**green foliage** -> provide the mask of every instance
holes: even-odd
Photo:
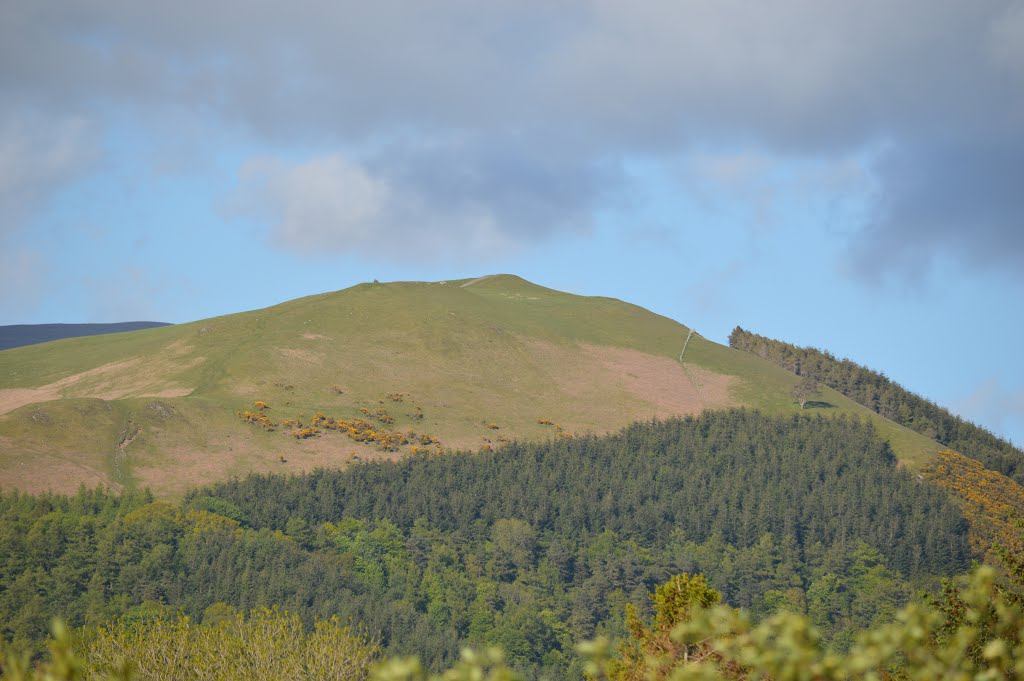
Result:
[[[0,681],[79,681],[85,677],[84,663],[74,654],[71,634],[63,623],[58,620],[52,623],[53,638],[48,643],[48,659],[40,664],[33,664],[27,654],[18,655],[0,644]],[[130,681],[131,675],[128,669],[115,670],[106,677],[109,681]]]
[[[248,517],[236,505],[225,499],[209,496],[193,496],[185,508],[204,511],[232,519],[243,525],[248,524]]]
[[[792,392],[793,398],[800,406],[802,410],[809,400],[813,397],[819,394],[820,387],[818,382],[814,377],[804,376],[796,385]]]
[[[608,678],[614,681],[640,681],[648,678],[669,661],[682,659],[689,660],[709,653],[706,646],[692,646],[688,643],[673,639],[672,634],[678,626],[688,621],[694,612],[717,605],[721,600],[721,594],[711,588],[703,576],[683,573],[675,576],[665,583],[657,587],[651,597],[655,615],[649,626],[644,625],[633,606],[627,606],[627,626],[630,637],[620,645],[617,657],[609,662]]]
[[[503,652],[498,648],[489,648],[480,652],[468,649],[463,651],[460,661],[442,674],[429,674],[416,658],[393,659],[375,667],[371,676],[371,681],[521,681],[523,677],[512,670],[505,664]]]
[[[135,625],[122,620],[85,633],[81,647],[86,679],[101,679],[120,669],[130,669],[134,678],[167,680],[212,679],[363,679],[379,649],[363,632],[339,625],[337,619],[319,622],[308,632],[299,617],[278,610],[264,608],[252,612],[247,616],[236,614],[213,625],[197,625],[184,615]]]
[[[701,543],[717,534],[727,544],[744,548],[756,544],[763,535],[798,537],[801,546],[860,540],[881,550],[888,564],[908,576],[930,573],[952,574],[967,567],[966,523],[957,507],[941,492],[919,484],[911,474],[898,468],[890,449],[869,424],[842,418],[773,418],[743,409],[675,420],[637,424],[611,436],[574,438],[544,443],[511,443],[498,452],[411,459],[341,471],[322,470],[303,476],[256,475],[211,486],[191,494],[224,498],[243,510],[255,527],[283,530],[296,509],[312,527],[343,517],[386,518],[406,530],[420,517],[445,532],[472,531],[478,520],[489,526],[501,519],[521,519],[538,532],[567,537],[611,531],[646,545],[665,540],[674,527]]]
[[[812,348],[803,348],[752,333],[737,326],[729,336],[730,346],[757,355],[801,376],[819,381],[884,417],[979,461],[988,467],[1024,484],[1024,452],[983,428],[964,420],[932,402],[907,390],[884,375],[846,359],[838,360],[830,353]]]
[[[94,626],[119,616],[128,627],[171,627],[179,612],[210,627],[252,610],[276,604],[301,618],[306,628],[334,616],[364,625],[389,656],[416,655],[432,673],[455,665],[462,646],[503,647],[507,664],[528,678],[575,679],[583,672],[573,643],[600,635],[624,637],[630,628],[622,615],[630,603],[641,622],[654,616],[648,594],[671,573],[702,573],[727,604],[748,609],[757,620],[787,609],[812,616],[829,642],[847,648],[860,628],[887,621],[929,576],[955,574],[966,567],[968,556],[962,516],[943,494],[902,471],[872,429],[862,423],[801,417],[780,419],[739,411],[632,427],[614,436],[580,438],[537,445],[512,444],[496,454],[442,456],[298,476],[256,476],[192,492],[177,506],[148,497],[83,490],[78,496],[0,494],[0,636],[39,657],[51,617],[62,616],[72,627]]]
[[[983,565],[959,586],[949,586],[942,601],[907,606],[893,621],[861,632],[848,651],[831,650],[806,615],[781,613],[754,624],[747,612],[718,604],[719,596],[699,575],[676,575],[650,595],[655,610],[649,627],[637,620],[630,625],[630,638],[616,650],[604,637],[579,645],[587,678],[594,680],[627,681],[646,679],[721,681],[768,679],[775,681],[855,681],[960,679],[981,681],[1018,678],[1024,674],[1024,612],[1021,607],[1021,574],[1015,574],[1012,588],[998,583],[994,569]],[[186,617],[133,627],[120,622],[90,634],[79,644],[82,654],[76,657],[68,631],[58,623],[47,662],[33,668],[25,657],[6,656],[0,679],[7,681],[76,681],[80,679],[269,679],[371,679],[375,681],[519,681],[525,677],[510,667],[501,648],[468,649],[444,672],[430,673],[416,657],[393,658],[371,666],[376,649],[362,634],[326,621],[307,633],[297,619],[279,611],[263,609],[246,618],[239,616],[216,627],[195,626]]]
[[[319,680],[349,679],[356,681],[366,678],[371,664],[379,653],[379,648],[363,631],[341,626],[335,618],[316,623],[312,630],[306,630],[298,617],[275,609],[260,609],[245,616],[235,613],[213,625],[197,625],[184,616],[137,622],[120,619],[108,625],[80,631],[76,642],[63,624],[55,622],[47,660],[33,669],[27,657],[8,656],[0,669],[2,681],[122,681],[156,679],[167,681],[202,679],[225,681],[296,679]]]
[[[725,606],[675,609],[674,616],[678,621],[665,642],[651,646],[651,631],[643,630],[628,643],[649,653],[638,661],[643,671],[637,674],[633,658],[614,654],[605,640],[583,646],[591,679],[701,679],[706,681],[768,678],[777,681],[864,681],[886,679],[929,681],[937,679],[1013,679],[1024,673],[1024,611],[996,585],[994,569],[984,566],[975,571],[963,588],[957,591],[957,615],[952,620],[942,607],[912,604],[899,613],[895,621],[861,632],[848,652],[827,648],[817,628],[803,615],[782,612],[753,626],[748,613]]]

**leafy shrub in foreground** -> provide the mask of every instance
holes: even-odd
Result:
[[[43,681],[157,679],[168,681],[200,679],[220,680],[343,679],[357,681],[366,678],[371,663],[379,653],[379,647],[361,631],[341,626],[336,619],[318,622],[311,631],[305,630],[299,617],[276,609],[255,610],[247,617],[239,613],[228,615],[215,625],[198,625],[185,616],[170,619],[158,617],[134,622],[119,619],[108,625],[83,632],[76,646],[62,624],[55,624],[50,661],[36,669],[31,668],[27,658],[8,657],[1,677],[5,681]]]

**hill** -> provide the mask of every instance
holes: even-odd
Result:
[[[181,495],[190,486],[253,472],[294,472],[452,449],[489,449],[511,439],[543,440],[587,432],[609,433],[637,420],[699,413],[707,408],[746,406],[779,416],[799,412],[790,394],[799,378],[761,358],[708,341],[678,322],[616,299],[579,296],[544,288],[509,274],[455,281],[371,283],[253,311],[189,323],[114,335],[69,339],[0,352],[0,486],[31,490],[71,491],[81,483],[150,488],[160,495]],[[917,468],[939,451],[938,443],[891,422],[832,389],[825,389],[814,410],[830,416],[851,415],[872,421],[903,462]]]
[[[8,325],[0,326],[0,350],[48,342],[67,338],[118,333],[169,325],[162,322],[139,321],[133,322],[94,324],[50,324]]]

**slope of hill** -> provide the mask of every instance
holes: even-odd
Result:
[[[730,337],[730,345],[769,360],[795,374],[813,378],[839,391],[876,412],[948,447],[919,469],[922,477],[957,497],[971,528],[971,542],[975,552],[993,557],[1006,550],[1018,555],[1024,548],[1024,525],[1020,520],[1024,513],[1024,452],[986,430],[907,390],[882,374],[845,359],[839,361],[829,353],[811,348],[803,348],[755,334],[736,326]]]
[[[706,340],[677,322],[615,299],[577,296],[541,287],[508,274],[459,281],[374,283],[296,300],[269,308],[190,323],[109,336],[70,339],[0,352],[0,488],[72,490],[82,483],[149,487],[159,494],[181,495],[188,486],[255,471],[296,471],[451,448],[493,448],[510,439],[541,440],[575,433],[612,431],[639,419],[699,413],[706,408],[750,406],[775,415],[799,411],[789,395],[798,378],[769,362]],[[822,395],[821,413],[855,415],[872,420],[903,461],[915,467],[925,463],[940,447],[829,389]]]
[[[804,348],[756,334],[738,327],[729,335],[730,346],[755,354],[799,375],[809,376],[837,390],[883,416],[979,461],[987,467],[1024,484],[1024,451],[981,427],[959,417],[931,401],[909,391],[884,375],[846,359],[839,360],[829,353],[813,348]]]
[[[169,325],[167,323],[159,322],[140,321],[134,322],[91,324],[46,324],[12,325],[0,326],[0,350],[48,342],[68,338],[126,332]]]

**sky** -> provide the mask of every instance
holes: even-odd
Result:
[[[135,0],[5,0],[0,5],[0,324],[148,320],[181,322],[260,307],[371,280],[442,280],[508,271],[555,289],[620,298],[669,316],[722,343],[734,326],[854,359],[1003,436],[1024,445],[1024,364],[1020,360],[1024,291],[1024,2],[1008,0],[776,0],[663,0],[323,1],[319,0],[140,3]]]

